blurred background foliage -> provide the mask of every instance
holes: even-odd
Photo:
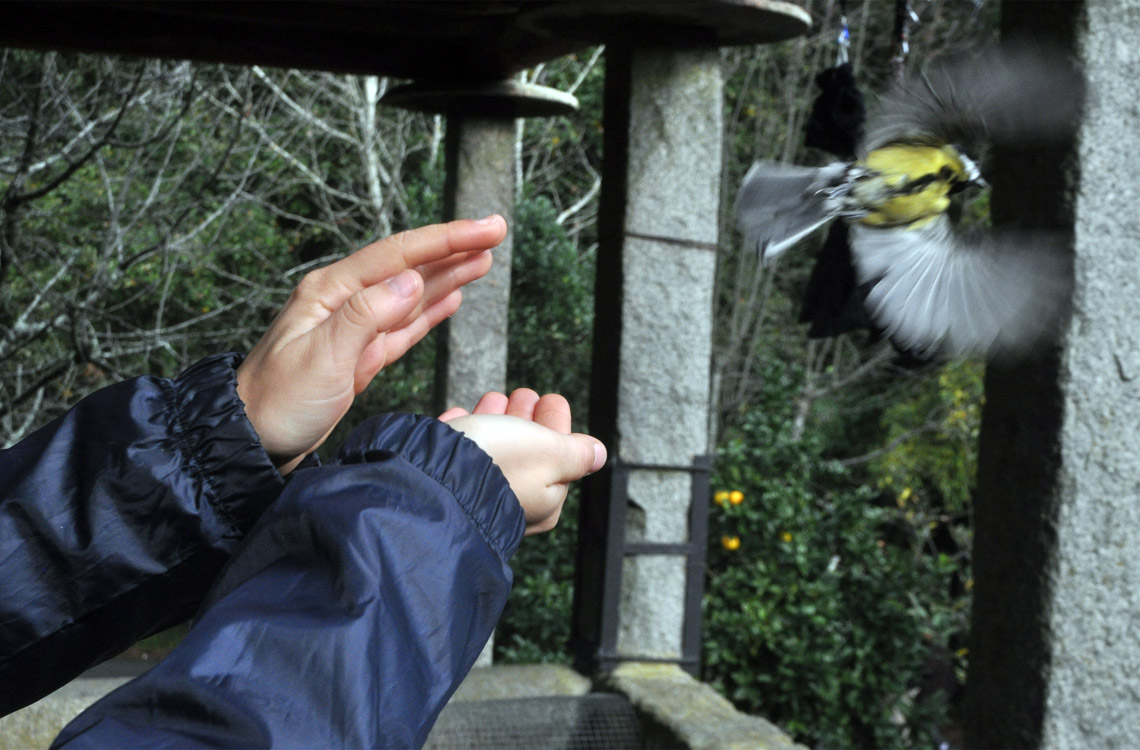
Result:
[[[729,213],[736,187],[754,158],[822,164],[829,155],[802,146],[817,73],[835,63],[838,0],[804,0],[815,21],[810,36],[781,44],[724,50],[725,144],[714,375],[718,436],[704,618],[704,677],[744,710],[767,716],[810,746],[929,747],[953,737],[953,713],[968,654],[970,510],[984,369],[978,362],[914,364],[866,332],[813,342],[796,318],[818,236],[771,270],[740,251]],[[303,274],[385,234],[438,220],[442,209],[444,119],[379,106],[388,79],[307,72],[3,50],[0,61],[0,443],[9,446],[98,387],[141,372],[169,377],[202,356],[221,350],[248,350]],[[518,122],[508,384],[567,394],[580,429],[586,422],[597,204],[600,182],[604,53],[599,47],[524,72],[525,79],[575,93],[582,105],[576,116]],[[495,641],[499,661],[567,661],[577,511],[574,493],[556,531],[524,544],[515,561],[516,584]],[[910,31],[910,69],[944,54],[978,49],[996,36],[995,0],[924,0]],[[892,80],[894,2],[851,0],[846,3],[856,77],[868,98]],[[374,411],[430,409],[435,346],[431,337],[381,374],[344,422],[350,426]],[[986,194],[965,205],[965,221],[986,221]]]

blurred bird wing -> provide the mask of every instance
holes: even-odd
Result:
[[[938,354],[953,356],[1018,354],[1052,334],[1068,299],[1069,274],[1058,236],[1049,235],[1013,234],[957,235],[952,229],[948,218],[943,215],[923,228],[876,229],[857,224],[851,226],[852,249],[859,281],[875,283],[865,302],[871,316],[894,343],[923,357]]]
[[[736,200],[735,211],[738,226],[745,236],[746,245],[757,249],[765,263],[770,262],[798,241],[837,216],[841,204],[826,190],[841,183],[847,164],[835,163],[822,168],[797,166],[759,160],[750,169],[744,179]]]
[[[1021,44],[1006,44],[976,57],[945,62],[924,73],[913,76],[882,97],[876,112],[869,119],[860,152],[866,154],[888,143],[903,141],[969,146],[982,141],[1019,145],[1055,141],[1074,132],[1083,97],[1084,79],[1070,64],[1064,53],[1052,48]]]

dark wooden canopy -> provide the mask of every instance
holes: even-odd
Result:
[[[9,0],[0,4],[0,45],[337,71],[452,83],[497,81],[528,67],[595,44],[621,42],[724,46],[777,41],[803,34],[811,24],[808,14],[793,4],[776,0],[373,0],[266,2],[71,0],[36,2]]]

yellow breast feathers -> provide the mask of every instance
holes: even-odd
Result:
[[[853,195],[869,212],[858,220],[863,224],[876,227],[895,227],[931,220],[945,212],[950,203],[949,194],[954,187],[970,180],[958,150],[950,145],[928,145],[893,143],[870,152],[858,165],[869,170],[869,174],[853,186]]]

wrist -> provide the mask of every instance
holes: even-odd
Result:
[[[202,473],[213,478],[209,484],[217,490],[217,503],[228,511],[237,526],[247,527],[282,488],[281,480],[245,411],[245,406],[239,394],[236,373],[242,358],[236,354],[225,354],[207,358],[189,367],[173,381],[173,407],[176,415],[179,444],[190,454]]]
[[[246,358],[236,369],[236,390],[238,398],[243,404],[246,417],[270,461],[278,470],[282,476],[288,475],[304,458],[304,454],[290,451],[272,439],[271,433],[267,430],[261,407],[261,399],[257,398],[256,383]]]

